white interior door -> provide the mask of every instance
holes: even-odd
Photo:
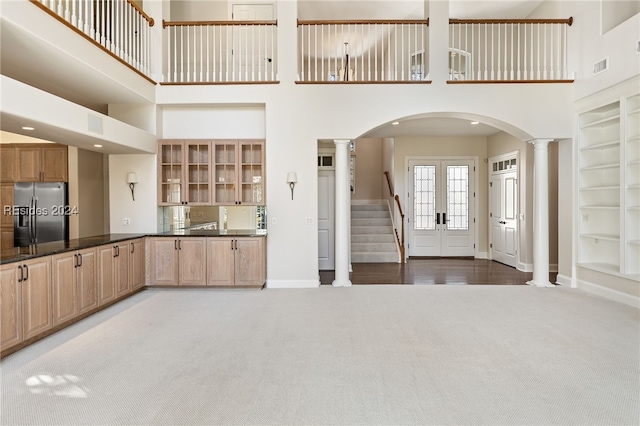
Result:
[[[331,170],[320,170],[318,173],[318,258],[320,270],[331,270],[335,269],[335,171]]]
[[[498,173],[492,174],[490,182],[490,198],[491,258],[496,261],[515,267],[517,262],[518,226],[518,196],[517,171],[510,171],[508,172]]]
[[[232,74],[238,75],[238,79],[249,81],[260,80],[266,76],[270,75],[274,58],[275,42],[268,27],[264,26],[253,26],[243,27],[233,27],[232,37],[233,41],[233,55]],[[266,21],[275,19],[274,4],[239,4],[232,4],[232,21]]]
[[[474,174],[474,161],[463,159],[453,160],[410,160],[409,165],[410,180],[409,189],[409,206],[412,206],[412,214],[410,218],[408,256],[446,257],[459,256],[475,256]]]

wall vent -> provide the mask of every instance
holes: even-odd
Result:
[[[593,75],[596,75],[608,70],[609,61],[609,57],[604,59],[594,64],[593,69]]]
[[[97,116],[90,114],[88,116],[88,130],[94,133],[101,134],[103,133],[103,121],[102,117]]]

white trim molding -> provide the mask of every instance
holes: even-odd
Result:
[[[577,288],[589,293],[611,300],[631,306],[640,309],[640,297],[628,294],[590,282],[579,279],[577,279]]]
[[[571,277],[560,274],[558,274],[556,280],[556,284],[570,287],[574,287],[573,284],[573,280]]]
[[[265,287],[269,289],[282,289],[305,288],[319,288],[321,284],[319,279],[317,280],[267,280]]]

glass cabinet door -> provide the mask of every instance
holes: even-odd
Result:
[[[161,142],[159,148],[159,167],[160,171],[159,182],[159,200],[161,205],[169,205],[180,204],[183,200],[182,190],[183,172],[183,144],[180,140],[173,142]]]
[[[237,204],[236,194],[237,188],[236,182],[237,178],[236,164],[237,156],[237,143],[234,141],[213,142],[214,159],[213,164],[214,169],[213,173],[214,185],[214,204],[225,205]]]
[[[198,142],[196,143],[186,143],[185,148],[187,161],[186,190],[186,201],[191,205],[206,205],[211,204],[210,169],[209,167],[211,146],[211,142]]]
[[[264,191],[265,187],[264,158],[264,141],[240,141],[240,174],[241,184],[239,190],[238,199],[242,205],[260,205],[265,204],[265,195]]]

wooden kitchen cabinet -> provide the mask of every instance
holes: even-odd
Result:
[[[16,166],[15,147],[11,146],[6,146],[2,145],[4,146],[0,146],[0,182],[14,182],[16,175]]]
[[[240,140],[238,141],[216,141],[212,142],[213,160],[213,205],[266,205],[265,163],[264,140]]]
[[[211,192],[211,142],[204,140],[160,140],[158,147],[158,199],[160,205],[212,205]]]
[[[21,281],[20,275],[22,270],[18,267],[22,265],[14,263],[0,266],[0,350],[4,350],[14,346],[22,342],[23,338],[22,311],[22,293],[20,285]]]
[[[142,238],[134,240],[128,242],[129,248],[129,279],[131,287],[131,291],[137,290],[145,285],[145,257],[144,246],[145,248],[144,240]]]
[[[129,248],[127,243],[111,244],[97,247],[98,302],[99,306],[103,305],[121,296],[131,292],[131,286],[129,280]]]
[[[207,286],[230,286],[261,287],[266,281],[266,261],[264,243],[264,237],[249,237],[237,238],[217,237],[207,239],[207,263],[208,267],[207,280]]]
[[[4,183],[4,179],[2,184],[0,184],[0,202],[3,210],[1,214],[0,225],[0,248],[5,249],[14,247],[14,216],[4,210],[7,207],[12,207],[14,203],[14,183]]]
[[[206,273],[207,269],[206,258],[206,238],[193,237],[179,238],[152,238],[149,245],[150,255],[150,285],[175,285],[202,286],[206,285]]]
[[[42,257],[23,262],[19,265],[23,268],[21,276],[22,280],[20,284],[22,288],[23,338],[25,340],[42,333],[52,328],[53,324],[52,312],[51,265],[51,257]]]
[[[68,182],[68,160],[67,147],[63,145],[53,144],[40,145],[38,144],[26,144],[23,146],[15,146],[15,164],[16,168],[15,181],[22,182]]]
[[[72,319],[81,314],[98,307],[97,286],[96,253],[93,248],[51,256],[52,268],[52,300],[53,326],[59,325]]]

